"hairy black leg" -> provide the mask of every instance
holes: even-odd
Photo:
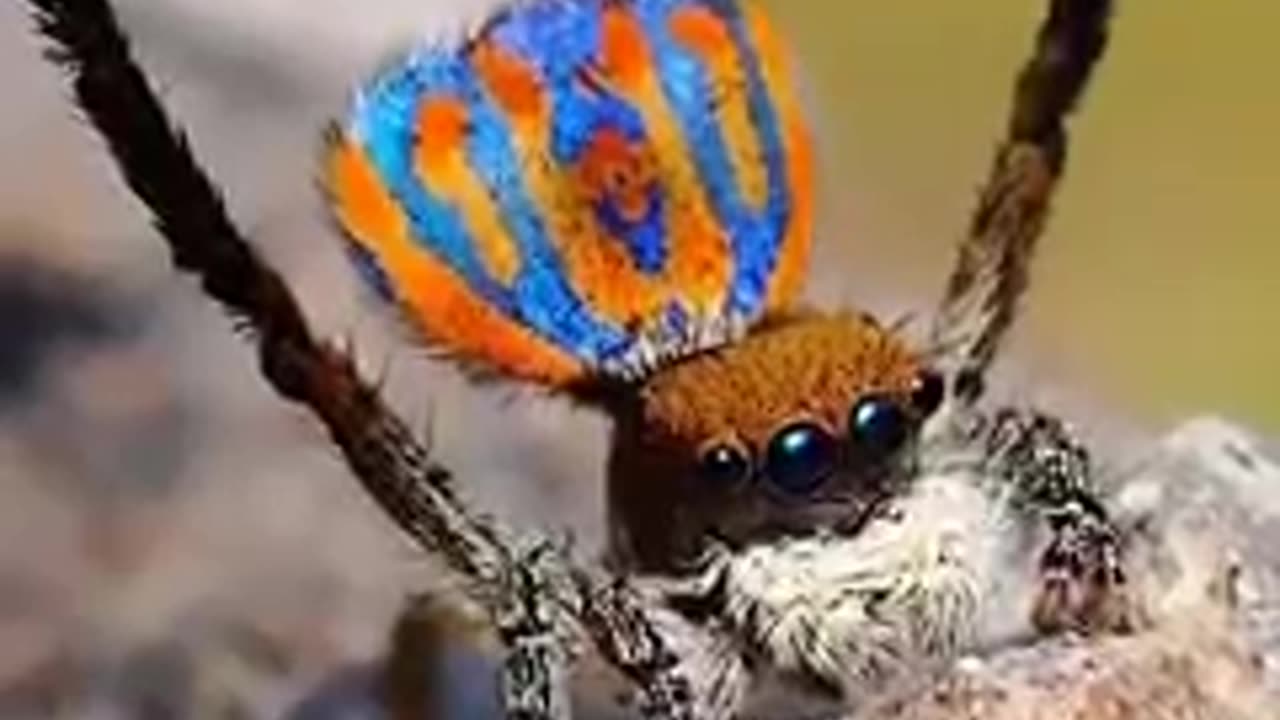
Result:
[[[1124,632],[1130,630],[1133,622],[1126,584],[1121,535],[1109,516],[1095,484],[1089,452],[1062,420],[1038,411],[1003,408],[991,416],[984,436],[989,475],[1003,484],[1016,511],[1034,518],[1048,531],[1048,540],[1038,559],[1039,588],[1031,611],[1033,624],[1041,633],[1080,632]]]

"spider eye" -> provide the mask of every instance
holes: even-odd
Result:
[[[943,402],[945,391],[945,384],[941,376],[936,372],[925,370],[915,380],[911,392],[911,404],[921,418],[925,418],[933,414]]]
[[[803,495],[813,491],[828,477],[835,465],[836,443],[829,433],[813,423],[797,422],[786,426],[777,432],[768,445],[765,470],[768,480],[780,489],[790,494]]]
[[[896,454],[906,443],[912,432],[912,421],[900,405],[891,398],[883,395],[870,395],[857,400],[850,413],[849,424],[850,438],[859,457],[868,461],[884,460]]]
[[[699,460],[698,473],[701,478],[712,484],[720,486],[729,486],[741,481],[746,478],[750,471],[750,462],[742,450],[732,445],[722,443],[713,446],[704,451]]]

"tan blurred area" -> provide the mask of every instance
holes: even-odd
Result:
[[[1273,31],[1280,21],[1280,6],[1268,0],[1138,0],[1120,3],[1111,49],[1077,121],[1068,175],[1035,274],[1029,313],[1017,339],[1035,378],[1079,386],[1145,421],[1163,425],[1190,414],[1215,410],[1273,433],[1280,428],[1280,385],[1272,377],[1280,362],[1280,340],[1270,327],[1271,310],[1280,305],[1280,216],[1275,203],[1280,196],[1280,50]],[[931,298],[987,165],[994,135],[1000,129],[1015,67],[1023,58],[1044,3],[1010,0],[964,3],[777,2],[772,3],[808,71],[823,133],[825,194],[824,277],[850,272],[843,291],[855,297],[864,283],[911,298]]]
[[[253,356],[190,282],[171,274],[165,252],[94,137],[75,116],[58,73],[43,63],[20,2],[0,6],[0,484],[0,717],[144,717],[279,716],[313,688],[380,654],[403,596],[437,578],[359,492],[308,417],[271,396],[254,373]],[[1122,3],[1110,53],[1076,124],[1070,165],[1007,373],[1014,398],[1075,395],[1154,431],[1188,415],[1216,411],[1272,434],[1280,430],[1280,336],[1269,327],[1280,298],[1280,92],[1279,6],[1272,0],[1136,0]],[[357,79],[429,28],[455,26],[492,0],[223,0],[121,0],[124,20],[168,104],[225,190],[234,215],[291,279],[319,328],[352,339],[370,373],[386,375],[389,392],[481,502],[522,523],[572,527],[589,547],[600,536],[599,478],[604,428],[595,419],[540,400],[472,388],[423,357],[357,290],[327,224],[313,182],[319,133]],[[976,2],[770,2],[803,67],[821,142],[823,212],[812,296],[822,303],[861,303],[888,317],[927,317],[1003,122],[1014,71],[1025,55],[1044,3],[1013,0]]]

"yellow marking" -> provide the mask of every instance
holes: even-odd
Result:
[[[418,132],[414,156],[414,168],[420,182],[434,195],[456,205],[483,264],[491,276],[504,286],[511,286],[520,270],[521,261],[519,248],[505,224],[500,207],[472,166],[466,153],[468,110],[460,100],[446,97],[428,97],[423,99],[418,111]]]
[[[795,89],[788,61],[788,53],[763,10],[757,2],[749,2],[744,9],[748,27],[759,56],[765,85],[772,105],[776,110],[783,142],[787,182],[790,198],[789,219],[767,292],[766,307],[771,310],[783,308],[794,303],[801,290],[808,272],[810,251],[814,229],[814,165],[811,134]]]
[[[642,117],[657,162],[666,205],[665,226],[668,232],[668,262],[663,276],[668,297],[681,296],[692,303],[687,309],[697,315],[710,316],[720,312],[730,280],[732,248],[724,230],[715,220],[702,183],[692,159],[693,155],[676,117],[670,107],[660,85],[643,27],[624,4],[607,4],[604,11],[598,80],[607,88],[630,102]]]
[[[671,31],[678,41],[700,58],[710,75],[711,83],[710,101],[726,144],[735,177],[747,204],[759,212],[767,205],[769,193],[769,179],[767,165],[761,147],[759,131],[751,117],[748,92],[749,84],[744,57],[740,56],[729,28],[708,7],[688,6],[675,11],[670,20]]]
[[[513,377],[562,387],[582,377],[584,369],[578,360],[504,316],[473,292],[464,279],[417,243],[403,209],[396,203],[365,153],[347,137],[331,144],[326,160],[325,181],[333,201],[335,213],[352,240],[368,251],[386,271],[405,307],[428,338],[466,359],[482,361]]]

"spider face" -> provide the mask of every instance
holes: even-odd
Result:
[[[713,541],[733,547],[822,532],[853,534],[908,476],[918,426],[941,402],[941,384],[898,339],[866,316],[804,314],[766,325],[739,343],[685,360],[652,376],[630,402],[615,410],[616,427],[610,469],[610,491],[615,550],[644,569],[676,570],[691,562]]]

